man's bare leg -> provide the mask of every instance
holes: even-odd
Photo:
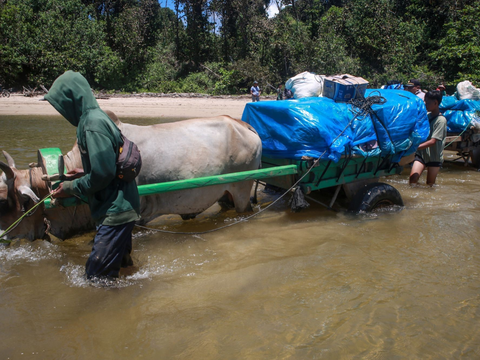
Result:
[[[428,167],[427,174],[427,185],[432,186],[435,184],[436,178],[440,170],[440,167]]]
[[[423,164],[419,161],[414,161],[411,171],[409,180],[409,184],[412,185],[417,184],[418,181],[421,175],[425,168],[425,165]]]

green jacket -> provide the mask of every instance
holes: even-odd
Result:
[[[97,225],[102,224],[112,226],[123,224],[140,219],[139,212],[139,198],[137,186],[135,182],[126,183],[116,177],[116,162],[122,141],[120,131],[114,123],[100,108],[94,96],[86,79],[79,73],[68,71],[57,78],[45,98],[53,107],[73,125],[77,127],[77,139],[85,175],[81,178],[63,183],[63,188],[66,193],[74,195],[83,195],[88,198],[91,214]]]

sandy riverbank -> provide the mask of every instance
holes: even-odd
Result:
[[[233,98],[229,99],[209,98],[190,98],[180,97],[176,98],[162,97],[137,97],[117,98],[113,97],[108,99],[99,99],[98,101],[102,109],[114,111],[119,117],[150,117],[183,118],[205,117],[221,115],[229,115],[235,118],[241,118],[245,105],[250,100],[247,98]],[[0,116],[7,115],[59,115],[57,111],[46,101],[38,101],[43,97],[39,96],[31,98],[20,95],[13,95],[9,98],[0,98]]]

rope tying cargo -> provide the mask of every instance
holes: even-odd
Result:
[[[460,137],[462,136],[469,127],[471,123],[471,120],[466,126],[461,133],[456,136],[451,142],[444,146],[444,149],[451,145],[453,143]]]
[[[386,98],[380,95],[381,92],[375,91],[370,93],[372,94],[376,93],[379,95],[371,95],[366,98],[351,99],[348,103],[352,105],[351,111],[358,116],[365,116],[370,115],[376,135],[378,141],[379,138],[373,117],[375,117],[380,124],[383,128],[389,139],[391,143],[394,148],[394,153],[396,153],[395,145],[386,126],[381,120],[371,106],[376,105],[382,105],[387,102]],[[355,112],[354,108],[358,108],[359,110]]]
[[[375,104],[381,105],[385,104],[387,102],[386,98],[380,95],[371,95],[366,98],[358,98],[352,99],[348,102],[353,106],[361,111],[355,111],[353,108],[352,110],[355,114],[359,113],[359,115],[367,114],[371,114],[375,113],[372,108],[372,105],[377,105]]]

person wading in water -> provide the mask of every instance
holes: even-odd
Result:
[[[93,280],[99,278],[113,279],[118,277],[120,268],[134,265],[130,255],[132,248],[132,231],[136,220],[140,220],[140,202],[136,181],[126,182],[116,176],[117,168],[116,163],[120,148],[123,144],[120,131],[111,119],[100,108],[87,81],[81,74],[72,71],[68,71],[56,79],[49,92],[44,98],[67,120],[77,128],[77,140],[85,175],[79,178],[61,183],[53,193],[53,197],[58,198],[70,197],[75,195],[87,197],[92,216],[97,226],[97,233],[94,239],[92,251],[86,263],[86,278]],[[69,174],[73,179],[76,174]]]

